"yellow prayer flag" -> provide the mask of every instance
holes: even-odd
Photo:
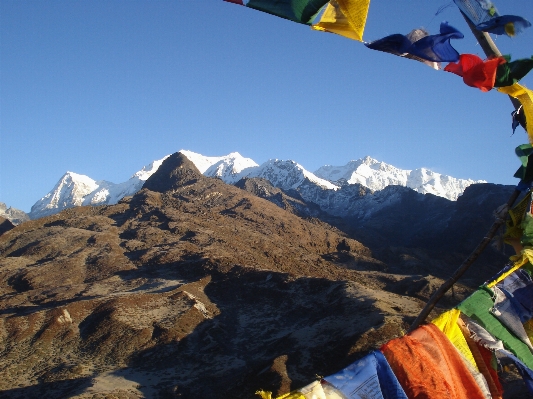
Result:
[[[298,391],[294,391],[289,393],[276,397],[276,399],[306,399],[302,394],[302,393]],[[255,393],[261,397],[261,399],[273,399],[272,394],[272,392],[268,391],[264,391],[260,390],[262,391],[258,391]]]
[[[523,325],[526,332],[526,333],[530,339],[531,340],[533,340],[533,319],[531,319],[522,324]]]
[[[431,322],[435,325],[445,334],[455,347],[473,367],[477,372],[479,369],[473,355],[463,334],[457,322],[461,312],[457,309],[453,309],[442,314]]]
[[[334,33],[358,41],[362,41],[363,34],[366,23],[370,0],[331,0],[327,6],[319,22],[311,27],[312,29]]]
[[[295,391],[278,397],[275,399],[306,399],[304,395],[300,392],[299,391]]]
[[[512,256],[511,258],[514,262],[513,266],[506,272],[502,274],[495,280],[487,284],[487,287],[490,288],[494,287],[497,284],[502,281],[511,274],[528,263],[529,262],[533,265],[533,249],[527,248],[523,248],[521,255]]]
[[[530,143],[533,143],[533,92],[525,87],[517,83],[513,84],[514,85],[498,88],[497,90],[503,93],[515,98],[519,100],[523,107],[523,111],[525,115],[526,121],[526,126]]]
[[[335,388],[331,387],[326,391],[323,388],[320,381],[315,381],[299,389],[283,395],[277,397],[274,399],[342,399],[343,397]],[[272,393],[268,391],[259,391],[255,393],[263,399],[272,399]]]

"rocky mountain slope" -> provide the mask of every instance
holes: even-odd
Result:
[[[476,246],[494,221],[494,211],[508,200],[514,190],[513,186],[489,184],[473,184],[466,188],[464,193],[456,202],[430,194],[420,194],[408,188],[399,186],[391,186],[374,193],[363,187],[356,185],[341,188],[340,192],[345,191],[352,195],[351,207],[361,206],[359,213],[353,212],[352,216],[336,216],[324,211],[314,203],[305,201],[297,190],[284,191],[274,187],[265,179],[244,179],[236,185],[272,202],[285,210],[306,218],[313,217],[336,227],[349,236],[361,242],[372,250],[373,256],[387,264],[387,270],[394,273],[427,273],[444,278],[450,275],[450,264],[460,264]],[[481,254],[480,261],[494,272],[505,263],[512,250],[505,248],[499,235],[490,247]],[[466,273],[465,278],[476,277]],[[364,209],[363,204],[367,204],[368,208]]]
[[[253,398],[257,388],[283,393],[311,382],[317,375],[330,375],[406,329],[440,280],[427,272],[449,273],[457,265],[448,262],[456,253],[437,258],[429,255],[431,248],[406,248],[382,243],[380,255],[339,229],[312,216],[324,212],[315,206],[258,178],[242,180],[235,186],[204,176],[186,156],[176,153],[166,159],[137,192],[114,205],[76,207],[14,227],[0,236],[0,391],[7,398],[50,397]],[[502,265],[484,264],[483,277],[478,271],[465,280],[472,288]],[[465,296],[470,289],[461,285],[440,304],[448,307]],[[413,205],[409,218],[424,207]],[[484,225],[475,227],[482,230],[493,222],[489,217]],[[296,215],[301,212],[308,212],[306,219]],[[452,215],[448,225],[455,223]]]

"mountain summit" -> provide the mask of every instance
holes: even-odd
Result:
[[[67,171],[61,178],[51,191],[33,205],[29,214],[32,219],[56,213],[63,209],[75,206],[81,206],[84,202],[85,198],[89,196],[94,192],[99,190],[101,186],[105,186],[104,182],[99,183],[87,176]]]
[[[177,152],[166,158],[156,172],[149,177],[142,187],[156,192],[164,192],[195,183],[200,180],[205,178],[191,161],[182,153]]]

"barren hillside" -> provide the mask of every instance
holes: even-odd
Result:
[[[407,328],[439,280],[429,275],[388,274],[388,264],[376,259],[368,248],[318,219],[304,219],[242,189],[202,175],[182,154],[174,154],[148,179],[141,191],[113,206],[71,208],[59,214],[23,223],[0,236],[0,389],[7,398],[48,397],[108,398],[169,397],[194,398],[252,398],[257,388],[283,393],[312,381],[316,376],[333,373]],[[464,297],[468,290],[458,285],[453,298],[447,297],[444,306]]]

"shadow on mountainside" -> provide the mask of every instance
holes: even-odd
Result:
[[[0,398],[18,399],[41,398],[46,398],[63,399],[70,398],[92,385],[92,377],[79,377],[81,378],[68,379],[60,381],[48,382],[42,382],[37,385],[27,386],[29,387],[14,388],[0,391]]]
[[[389,264],[391,272],[401,273],[404,267],[408,273],[417,271],[412,269],[413,262],[404,262],[402,257],[420,261],[417,266],[421,273],[429,273],[444,278],[472,252],[485,236],[496,219],[494,213],[500,206],[506,203],[514,191],[514,186],[484,183],[470,185],[455,202],[429,194],[423,195],[403,187],[390,187],[385,190],[397,190],[399,200],[361,220],[355,216],[342,218],[331,218],[327,221],[370,248],[378,259]],[[483,265],[483,270],[488,267],[487,275],[497,271],[505,264],[512,253],[512,249],[504,246],[498,234],[478,259],[478,263]],[[440,260],[441,264],[430,264],[432,259]],[[476,280],[475,275],[466,275],[467,279]]]
[[[333,281],[317,278],[294,278],[286,274],[255,270],[236,266],[229,268],[197,264],[194,271],[184,271],[189,279],[200,270],[207,268],[211,279],[203,291],[218,309],[218,314],[211,318],[200,312],[196,313],[196,321],[201,320],[190,334],[181,339],[134,354],[126,369],[120,372],[141,385],[139,389],[147,394],[157,386],[161,396],[191,398],[196,397],[253,398],[256,390],[264,389],[280,393],[305,385],[320,375],[328,375],[349,364],[366,351],[397,335],[408,325],[399,317],[389,317],[399,309],[412,314],[418,303],[407,301],[399,301],[397,310],[386,311],[380,297],[364,287],[348,281]],[[156,384],[146,385],[147,376],[163,376]],[[197,305],[201,310],[202,304],[198,300]]]

